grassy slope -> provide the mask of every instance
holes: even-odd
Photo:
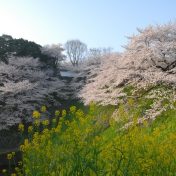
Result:
[[[93,104],[85,108],[85,113],[72,107],[68,115],[63,113],[57,126],[54,122],[52,125],[52,129],[49,130],[45,127],[42,133],[33,132],[33,138],[29,137],[22,146],[24,167],[25,173],[32,176],[35,175],[87,175],[160,175],[172,175],[176,172],[175,168],[176,160],[176,153],[175,149],[176,145],[176,113],[174,100],[170,98],[174,91],[169,87],[161,85],[157,85],[144,90],[139,90],[134,93],[134,87],[127,87],[123,90],[127,93],[128,97],[123,99],[122,103],[117,106],[119,107],[111,106],[97,106]],[[155,108],[156,102],[161,102],[160,110],[165,106],[165,110],[157,117],[155,121],[146,121],[142,124],[137,124],[137,119],[145,116],[150,109]],[[121,128],[130,121],[135,122],[126,129]],[[117,110],[115,114],[113,112]],[[157,94],[154,96],[150,95]]]

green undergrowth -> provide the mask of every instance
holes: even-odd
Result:
[[[176,120],[175,100],[170,98],[173,94],[174,90],[160,85],[143,90],[140,90],[134,94],[133,92],[134,88],[131,87],[127,89],[128,95],[130,90],[130,96],[128,96],[116,106],[99,106],[93,103],[82,110],[72,105],[69,110],[55,111],[55,117],[48,121],[41,121],[40,119],[43,113],[45,113],[45,108],[33,113],[34,124],[29,131],[28,137],[24,141],[20,147],[23,154],[23,165],[17,169],[17,175],[38,176],[93,176],[110,176],[114,175],[127,176],[141,175],[156,176],[174,175],[176,172]],[[146,117],[148,111],[155,108],[158,101],[162,103],[160,109],[164,108],[162,112],[158,115],[154,121]],[[23,134],[24,129],[21,123],[19,126],[19,132]],[[144,118],[141,123],[137,122],[140,118]],[[158,96],[150,96],[155,94]],[[129,124],[128,127],[124,125]]]

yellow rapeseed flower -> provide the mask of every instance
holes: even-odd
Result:
[[[30,140],[26,139],[24,141],[24,146],[28,146],[29,145],[29,141]]]
[[[76,106],[71,106],[70,108],[70,112],[73,113],[77,112],[76,111]]]
[[[20,145],[20,151],[24,152],[25,150],[25,146],[24,145]]]
[[[65,117],[66,115],[66,110],[62,110],[62,117]]]
[[[42,106],[41,108],[41,112],[46,112],[46,106]]]
[[[60,114],[60,111],[58,110],[55,111],[55,115],[57,118]]]
[[[43,134],[49,134],[49,130],[48,129],[44,129],[43,132]]]
[[[7,159],[10,160],[11,160],[13,156],[12,155],[10,152],[8,155],[7,153]]]
[[[76,116],[79,120],[80,119],[84,117],[84,112],[80,109],[76,111]]]
[[[28,129],[28,133],[32,133],[33,129],[33,126],[29,126]]]
[[[58,125],[55,130],[56,134],[57,133],[61,132],[61,127],[62,126]]]
[[[43,122],[42,120],[42,124],[45,126],[48,126],[49,125],[49,121],[48,120],[44,120]]]
[[[40,124],[40,121],[39,120],[35,120],[34,123],[34,124],[37,128]]]
[[[34,139],[38,139],[39,137],[39,132],[35,132],[33,136]]]
[[[24,124],[20,123],[18,126],[18,130],[21,132],[25,131],[24,130]]]
[[[67,120],[64,121],[65,125],[69,125],[70,122]]]
[[[40,112],[35,110],[34,112],[33,110],[33,114],[32,117],[36,119],[40,118],[41,115]]]

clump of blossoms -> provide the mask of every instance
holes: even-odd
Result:
[[[40,118],[41,115],[40,112],[35,110],[34,112],[33,110],[33,114],[32,117],[36,119]]]
[[[95,76],[87,80],[87,84],[82,88],[80,96],[87,105],[92,101],[105,105],[111,104],[114,105],[118,104],[121,98],[122,97],[126,96],[126,93],[122,91],[125,86],[131,85],[136,87],[136,89],[149,87],[151,85],[155,85],[159,83],[169,84],[173,84],[175,87],[176,79],[176,56],[175,52],[176,48],[176,23],[171,23],[164,25],[150,26],[143,29],[138,29],[139,33],[131,37],[125,51],[119,54],[111,54],[104,57],[102,59],[100,66],[97,70],[91,70],[91,74]]]

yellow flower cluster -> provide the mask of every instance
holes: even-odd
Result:
[[[7,153],[7,159],[10,160],[11,160],[13,156],[10,152],[8,155]]]
[[[49,120],[43,120],[42,123],[42,125],[47,126],[49,125]]]
[[[28,129],[28,133],[32,133],[33,131],[33,126],[29,126]]]
[[[12,152],[7,154],[7,159],[10,160],[13,158],[14,158],[15,154],[15,152]]]
[[[58,110],[55,111],[55,115],[57,118],[60,114],[60,111]]]
[[[117,121],[117,117],[109,120],[109,117],[113,115],[110,106],[105,110],[101,111],[101,107],[97,107],[93,104],[90,108],[90,112],[86,113],[78,108],[78,110],[73,105],[67,115],[66,109],[62,111],[62,118],[56,119],[60,112],[55,113],[55,118],[51,119],[52,123],[50,126],[48,120],[42,121],[44,128],[36,130],[35,126],[28,127],[28,132],[33,136],[29,139],[25,139],[23,144],[19,147],[23,153],[23,157],[25,170],[28,175],[32,175],[32,172],[39,173],[43,175],[68,175],[69,172],[73,175],[124,175],[128,173],[129,176],[138,175],[170,175],[175,172],[176,150],[176,128],[175,117],[176,111],[173,110],[170,121],[167,120],[165,124],[161,124],[160,121],[150,125],[146,120],[142,125],[137,123],[138,110],[133,99],[128,100],[126,105],[120,105],[116,115],[121,117],[121,119]],[[128,119],[134,119],[127,128],[123,128],[125,123],[130,121]],[[6,158],[12,159],[12,154]],[[35,121],[39,121],[37,117]]]
[[[71,106],[70,108],[70,112],[73,113],[77,112],[76,111],[76,106]]]
[[[80,109],[76,111],[76,117],[80,119],[84,117],[84,112]]]
[[[46,112],[47,109],[46,106],[42,106],[41,108],[41,112]]]
[[[63,118],[67,115],[66,110],[62,110],[62,116]]]
[[[40,112],[35,110],[34,112],[33,110],[33,114],[32,117],[36,119],[40,118],[41,115]]]
[[[34,126],[39,127],[40,126],[40,122],[37,118],[34,122]]]
[[[24,124],[20,123],[18,126],[18,131],[23,132],[24,130]]]

